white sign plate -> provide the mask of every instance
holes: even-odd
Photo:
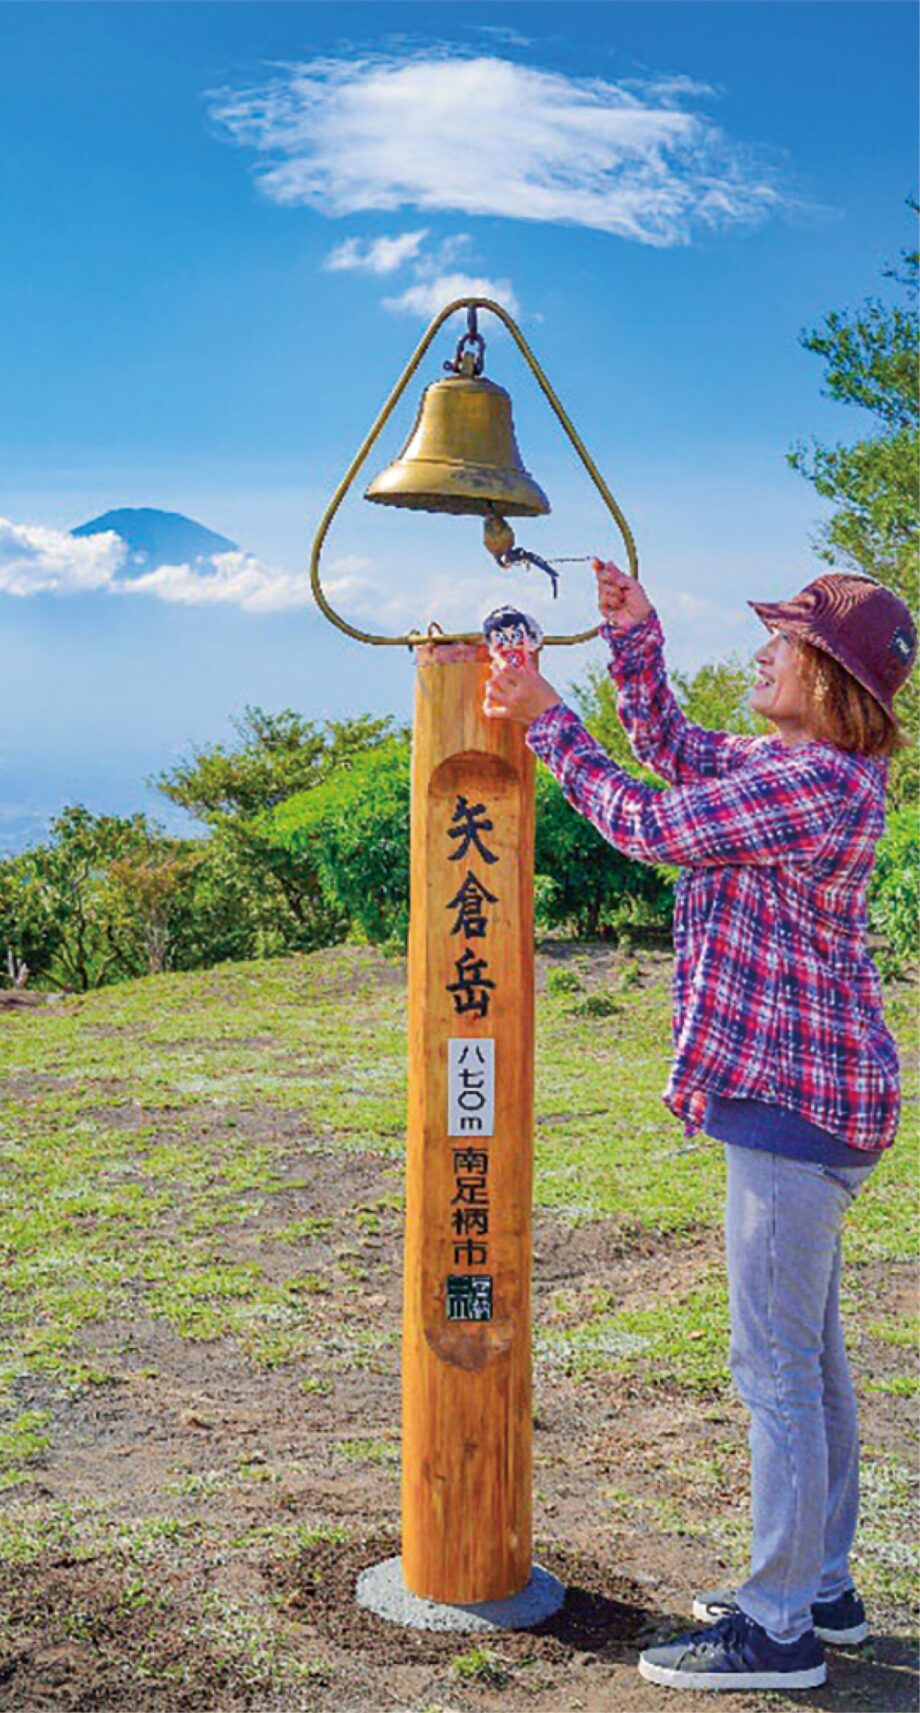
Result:
[[[494,1133],[494,1038],[449,1038],[448,1046],[448,1136],[453,1137],[491,1137]]]

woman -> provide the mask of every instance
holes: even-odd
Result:
[[[891,700],[913,667],[917,637],[906,605],[871,578],[826,573],[785,603],[750,603],[771,632],[759,652],[750,705],[771,722],[776,735],[755,737],[709,732],[687,722],[668,687],[659,620],[641,586],[609,563],[598,571],[599,602],[621,720],[636,755],[672,788],[651,790],[618,768],[544,678],[505,668],[492,671],[484,712],[528,725],[527,743],[559,780],[568,799],[616,848],[639,861],[676,863],[682,870],[675,899],[674,1060],[664,1099],[691,1135],[702,1129],[725,1144],[727,1167],[726,1235],[733,1379],[750,1416],[752,1543],[750,1575],[738,1590],[697,1597],[693,1615],[710,1623],[640,1655],[640,1674],[657,1684],[704,1689],[807,1688],[827,1677],[822,1642],[857,1642],[868,1630],[848,1562],[857,1514],[858,1454],[856,1411],[839,1318],[840,1233],[846,1209],[897,1131],[900,1075],[895,1043],[883,1019],[879,979],[865,948],[865,890],[883,823],[888,756],[903,743]]]

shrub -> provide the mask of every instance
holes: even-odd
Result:
[[[612,993],[600,991],[588,995],[573,1004],[570,1009],[573,1015],[592,1018],[600,1018],[616,1015],[620,1010],[620,1006]]]
[[[916,959],[920,929],[920,842],[918,838],[918,812],[915,806],[905,806],[888,812],[886,834],[877,846],[876,863],[869,892],[869,917],[871,925],[885,936],[892,952],[899,961]]]
[[[408,929],[410,798],[409,744],[403,737],[391,738],[341,764],[335,774],[307,791],[296,794],[259,823],[266,836],[295,853],[308,853],[316,868],[325,897],[369,942],[405,941]]]
[[[567,928],[582,936],[595,937],[625,912],[631,914],[639,905],[653,920],[669,924],[673,905],[673,886],[665,870],[632,861],[606,842],[590,823],[572,809],[555,779],[541,767],[536,780],[535,864],[538,878],[535,899],[536,920],[540,929]]]
[[[553,969],[548,972],[546,979],[546,991],[552,995],[565,994],[582,991],[582,983],[575,972],[567,969]]]

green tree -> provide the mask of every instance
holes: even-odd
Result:
[[[220,744],[197,749],[190,758],[152,781],[168,798],[211,826],[226,816],[246,820],[321,782],[352,756],[384,740],[395,731],[392,718],[363,715],[348,721],[312,722],[288,708],[274,715],[254,706],[246,706],[243,715],[230,721],[241,742],[230,751]]]
[[[903,963],[916,961],[920,942],[920,843],[917,806],[912,804],[891,811],[887,818],[886,835],[879,841],[869,894],[869,919],[875,929],[885,935],[896,961]]]
[[[349,922],[322,884],[310,841],[295,847],[266,836],[261,817],[282,803],[336,776],[353,758],[389,739],[397,729],[392,719],[365,715],[349,721],[316,723],[287,708],[276,715],[249,706],[233,724],[241,742],[235,749],[208,745],[153,781],[162,793],[211,828],[207,860],[195,879],[196,894],[206,914],[199,922],[202,957],[211,962],[222,956],[252,956],[292,949],[310,950],[342,939]],[[232,919],[221,905],[220,889],[230,886],[236,914]]]
[[[814,484],[819,494],[833,503],[836,511],[821,527],[817,539],[820,553],[829,563],[845,565],[876,577],[914,606],[917,600],[918,544],[917,481],[918,427],[918,323],[916,310],[920,251],[904,252],[900,266],[885,273],[902,290],[903,302],[890,303],[871,297],[853,311],[831,311],[818,327],[801,333],[802,347],[822,359],[825,367],[824,395],[841,403],[860,407],[877,420],[874,431],[849,445],[824,446],[815,440],[795,446],[787,457],[792,467]]]
[[[558,782],[543,767],[538,767],[536,779],[536,819],[535,834],[536,918],[539,927],[567,929],[580,936],[597,937],[601,932],[636,916],[666,925],[670,921],[673,893],[670,872],[663,867],[640,864],[622,855],[569,805]]]
[[[40,982],[52,962],[60,934],[53,912],[53,902],[50,890],[41,884],[40,869],[33,852],[0,861],[0,985],[9,986]]]
[[[128,818],[93,814],[80,804],[66,807],[50,826],[50,839],[3,865],[0,901],[8,970],[20,962],[28,963],[33,979],[55,987],[83,991],[143,970],[134,913],[112,870],[117,863],[150,858],[158,837],[141,813]]]
[[[326,904],[370,942],[405,941],[408,927],[410,804],[410,749],[407,737],[393,736],[346,760],[324,782],[296,795],[262,819],[259,836],[297,857],[308,856],[321,885]]]
[[[702,664],[693,674],[676,670],[671,673],[672,685],[683,712],[690,721],[709,730],[720,730],[743,735],[768,735],[775,729],[751,708],[749,698],[756,676],[755,667],[733,655],[720,662]]]
[[[186,942],[194,938],[190,931],[195,912],[190,906],[194,898],[193,876],[207,859],[206,846],[192,842],[160,839],[149,839],[147,846],[118,857],[109,864],[109,876],[113,889],[113,899],[123,903],[127,938],[133,943],[133,958],[147,974],[157,974],[169,967],[182,967]]]
[[[803,347],[824,361],[825,395],[845,405],[856,406],[875,420],[869,431],[850,444],[800,443],[787,455],[792,468],[808,479],[835,510],[817,531],[816,548],[829,564],[870,574],[902,597],[916,614],[918,598],[918,411],[918,266],[920,251],[903,251],[900,265],[885,272],[899,296],[895,302],[871,297],[854,310],[831,311],[817,327],[800,335]],[[916,748],[898,756],[892,768],[891,795],[896,804],[914,796],[918,785]],[[898,699],[899,717],[912,736],[916,733],[918,706],[917,674]]]
[[[344,937],[348,924],[332,921],[324,903],[314,910],[305,905],[300,923],[293,915],[278,887],[262,880],[266,865],[242,859],[237,829],[218,827],[209,837],[200,841],[201,858],[189,874],[177,902],[182,908],[171,961],[176,968],[202,968],[226,961],[277,956],[294,947],[331,944]],[[301,923],[306,915],[310,925],[306,931]]]

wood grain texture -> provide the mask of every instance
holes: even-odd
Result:
[[[533,1086],[533,760],[520,726],[483,717],[481,707],[489,660],[483,648],[467,659],[441,658],[434,649],[418,664],[413,755],[411,902],[409,965],[409,1092],[403,1362],[403,1569],[409,1590],[434,1600],[466,1603],[511,1596],[527,1584],[532,1558],[532,1425],[530,1308]],[[447,1043],[451,1036],[495,1041],[495,1124],[490,1139],[448,1137]],[[455,1149],[488,1150],[486,1264],[457,1264],[454,1252]],[[468,1324],[447,1319],[446,1277],[468,1271],[493,1278],[493,1319]],[[479,971],[492,982],[486,1016],[458,1012],[448,985],[458,979],[457,962],[466,950],[486,963]],[[483,906],[485,933],[479,938],[452,931],[458,910],[449,907],[469,870],[495,898]],[[459,860],[450,858],[463,842],[449,837],[461,796],[493,823],[480,842],[498,859],[487,864],[474,842]]]

